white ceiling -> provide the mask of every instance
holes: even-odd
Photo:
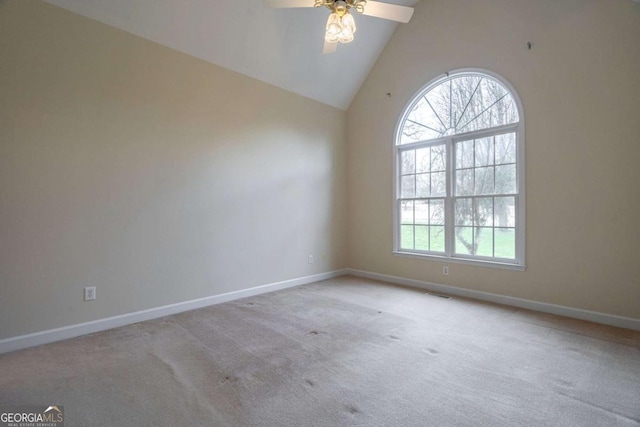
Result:
[[[354,42],[338,46],[338,51],[330,55],[322,55],[324,29],[329,12],[327,8],[267,9],[261,0],[44,0],[52,4],[232,70],[341,109],[346,110],[398,24],[384,20],[355,14],[357,29]],[[388,3],[414,5],[418,0],[384,0]],[[303,4],[312,4],[314,0],[298,0]]]

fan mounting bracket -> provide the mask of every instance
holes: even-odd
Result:
[[[315,0],[314,7],[325,7],[329,8],[333,12],[335,12],[341,15],[352,9],[359,13],[363,13],[366,5],[366,0]]]

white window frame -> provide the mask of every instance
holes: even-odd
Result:
[[[393,142],[393,178],[394,182],[393,201],[393,254],[398,256],[441,261],[449,263],[458,263],[523,271],[525,267],[525,174],[524,113],[519,96],[510,83],[500,76],[488,70],[472,68],[466,68],[453,71],[433,79],[417,91],[405,106],[397,124]],[[469,255],[454,254],[454,200],[455,148],[455,142],[512,132],[516,134],[516,186],[515,201],[517,208],[515,223],[515,259],[500,259]],[[510,93],[518,109],[519,123],[512,124],[406,144],[399,144],[402,137],[403,126],[414,105],[431,89],[451,79],[467,75],[489,76],[502,84]],[[399,249],[401,237],[399,212],[401,199],[400,188],[400,152],[444,143],[446,147],[447,161],[445,208],[445,254],[414,250]],[[494,194],[486,197],[495,197]]]

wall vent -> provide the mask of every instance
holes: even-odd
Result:
[[[445,299],[451,299],[451,296],[444,295],[432,293],[427,292],[426,295],[428,295]]]

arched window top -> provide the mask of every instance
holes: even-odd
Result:
[[[461,71],[437,80],[429,85],[416,96],[405,112],[396,143],[400,145],[429,140],[517,123],[520,121],[518,106],[511,91],[498,79],[486,73],[471,71]]]

